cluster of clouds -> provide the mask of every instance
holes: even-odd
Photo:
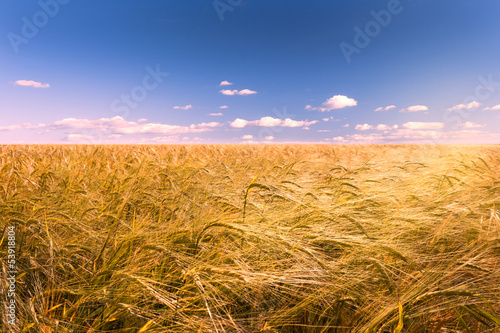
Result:
[[[221,94],[229,96],[240,95],[240,96],[257,94],[257,91],[252,90],[248,89],[236,90],[238,89],[233,90],[229,89],[223,89],[219,91]],[[223,86],[228,86],[233,85],[233,83],[226,80],[224,80],[218,85]]]
[[[494,134],[476,129],[485,126],[468,121],[460,125],[460,129],[451,131],[444,131],[446,124],[442,122],[406,122],[400,126],[381,124],[376,125],[364,124],[359,124],[354,128],[358,131],[373,131],[368,134],[357,133],[350,135],[338,136],[325,140],[340,143],[356,143],[360,144],[373,143],[385,143],[390,142],[411,143],[442,143],[455,142],[460,139],[464,142],[477,140],[500,139],[500,134]]]
[[[244,128],[248,126],[269,127],[307,127],[314,124],[318,123],[318,120],[310,121],[298,121],[287,118],[283,120],[278,118],[274,118],[269,116],[263,117],[257,120],[249,121],[244,119],[238,118],[231,122],[230,126],[234,128]]]
[[[33,125],[29,123],[23,123],[6,126],[0,126],[0,131],[11,131],[25,129],[44,129],[45,133],[52,131],[61,130],[65,132],[66,140],[77,142],[95,137],[98,132],[102,138],[113,140],[133,136],[142,142],[173,142],[180,139],[181,135],[213,131],[219,127],[236,130],[251,127],[261,127],[266,128],[281,127],[309,129],[309,126],[319,123],[319,120],[294,120],[286,117],[278,118],[267,116],[254,120],[239,118],[224,123],[218,122],[204,122],[185,126],[151,122],[144,118],[134,121],[129,121],[119,116],[110,118],[90,119],[67,118],[48,124]],[[463,122],[457,130],[445,131],[446,124],[442,122],[425,122],[409,121],[400,125],[376,124],[356,124],[353,130],[361,132],[343,136],[337,136],[325,140],[346,143],[377,143],[406,140],[443,140],[457,138],[465,139],[478,138],[490,138],[497,135],[479,130],[483,125],[472,122]],[[358,101],[345,95],[334,95],[326,100],[319,106],[306,105],[305,110],[324,112],[351,107],[358,105]],[[19,80],[10,83],[15,86],[34,88],[50,88],[50,84],[29,80]],[[475,101],[463,104],[458,104],[444,110],[447,111],[474,110],[482,108],[482,104]],[[239,89],[223,89],[219,91],[222,95],[231,96],[237,95],[241,96],[257,94],[257,90]],[[430,108],[425,105],[416,104],[399,109],[400,113],[428,112]],[[379,112],[398,109],[397,105],[378,106],[374,111]],[[182,106],[173,106],[174,110],[189,110],[193,108],[192,103]],[[247,134],[237,139],[253,142],[254,138],[252,134]],[[181,140],[192,142],[202,140],[198,137],[192,138],[185,136]],[[231,86],[235,83],[224,80],[218,85],[222,87]],[[481,110],[500,110],[500,104],[489,107],[485,107]],[[333,117],[323,117],[322,122],[341,121]],[[218,117],[223,116],[222,112],[214,112],[207,115]],[[263,140],[270,141],[275,139],[273,135],[266,135]],[[319,129],[318,133],[329,133],[331,129]],[[220,105],[220,109],[228,109],[228,105]],[[348,128],[351,124],[343,124],[342,128]]]

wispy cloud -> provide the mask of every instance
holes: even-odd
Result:
[[[224,114],[220,113],[211,113],[207,115],[211,116],[221,116]]]
[[[499,104],[497,105],[496,105],[492,107],[487,107],[482,110],[500,110],[500,104]]]
[[[402,125],[402,126],[407,129],[423,130],[427,130],[440,129],[444,128],[444,123],[436,122],[407,122]]]
[[[262,117],[261,119],[252,121],[248,121],[244,119],[238,118],[231,122],[230,126],[234,128],[243,128],[247,126],[270,127],[305,127],[314,124],[318,122],[317,120],[311,121],[298,121],[287,118],[283,120],[282,119],[270,117]]]
[[[474,101],[471,102],[466,104],[459,104],[447,109],[449,111],[453,111],[457,110],[468,109],[466,110],[477,108],[481,106],[481,103]]]
[[[377,112],[382,111],[386,111],[396,108],[396,106],[394,105],[390,105],[388,106],[375,108],[377,109],[373,110]]]
[[[317,110],[322,112],[329,111],[336,109],[340,109],[352,106],[356,106],[357,105],[357,101],[344,95],[336,95],[323,102],[320,107],[313,107],[310,105],[306,105],[305,109],[308,110]]]
[[[243,140],[249,140],[253,139],[253,135],[244,135],[240,138]]]
[[[462,124],[461,125],[460,127],[465,129],[478,128],[485,127],[485,125],[482,125],[471,122],[466,122]]]
[[[229,107],[227,105],[223,105],[223,106],[218,107],[221,109],[226,109]]]
[[[30,80],[18,80],[14,82],[13,85],[26,87],[41,88],[50,88],[50,85],[47,83],[43,83]]]
[[[102,118],[94,120],[84,119],[68,118],[54,122],[53,127],[75,130],[87,130],[92,129],[99,130],[106,133],[113,134],[164,134],[168,135],[186,133],[193,133],[209,131],[215,127],[221,126],[223,124],[216,122],[194,124],[187,126],[182,126],[157,123],[141,123],[126,120],[119,116],[111,118]]]
[[[173,109],[188,110],[192,108],[192,106],[190,103],[189,105],[183,106],[174,106]]]
[[[224,86],[233,85],[233,83],[225,80],[221,82],[220,85],[220,86]]]
[[[386,130],[397,129],[400,127],[397,125],[393,125],[392,127],[388,125],[384,124],[379,124],[374,128],[377,130]]]
[[[246,95],[257,94],[257,92],[249,89],[244,89],[239,91],[237,90],[220,90],[220,91],[223,95],[227,95],[231,96],[236,95]]]
[[[357,124],[359,125],[356,125],[355,129],[358,130],[363,131],[373,129],[373,126],[368,124],[362,124],[364,125]]]
[[[400,112],[413,112],[428,111],[428,107],[423,105],[415,105],[405,108],[401,109]]]

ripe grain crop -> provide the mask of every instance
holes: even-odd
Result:
[[[16,226],[18,269],[16,296],[18,324],[14,329],[25,332],[480,332],[498,332],[500,328],[500,146],[390,146],[287,145],[137,146],[11,146],[0,146],[0,229],[4,231],[0,253],[5,257],[7,226]],[[2,260],[2,288],[6,288],[6,260]],[[3,329],[7,329],[4,312]]]

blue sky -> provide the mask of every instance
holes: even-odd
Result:
[[[428,0],[351,1],[201,0],[94,1],[58,0],[26,1],[4,0],[0,6],[0,143],[337,143],[500,143],[500,19],[500,2],[493,0],[432,1]]]

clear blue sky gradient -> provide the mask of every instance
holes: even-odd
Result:
[[[430,1],[426,0],[377,1],[221,0],[70,1],[54,0],[29,1],[4,0],[0,5],[0,143],[283,143],[500,143],[500,106],[500,68],[500,2],[493,0]],[[120,113],[111,104],[142,85],[149,68],[170,73],[134,107]],[[321,111],[326,101],[338,94],[357,101],[356,105]],[[368,46],[356,47],[356,27],[364,31],[367,26],[380,28],[372,31]],[[389,24],[376,23],[373,13],[397,6],[399,12],[391,14]],[[220,93],[222,89],[238,90],[251,89],[255,94],[230,96]],[[358,48],[348,62],[341,48],[342,42]],[[18,85],[19,79],[51,85],[48,89]],[[39,19],[38,32],[26,38],[26,22],[32,24]],[[41,3],[58,5],[58,13],[44,14]],[[416,105],[426,106],[427,110],[412,112],[400,111]],[[271,117],[282,126],[270,126],[262,117]],[[233,126],[238,118],[250,122],[244,127]],[[375,112],[376,107],[397,106],[387,111]],[[297,122],[296,128],[286,125],[286,117]],[[235,83],[229,86],[218,85],[225,80]],[[226,11],[219,13],[215,6],[225,6]],[[24,42],[14,43],[12,38],[21,38]],[[173,109],[190,105],[188,110]]]

